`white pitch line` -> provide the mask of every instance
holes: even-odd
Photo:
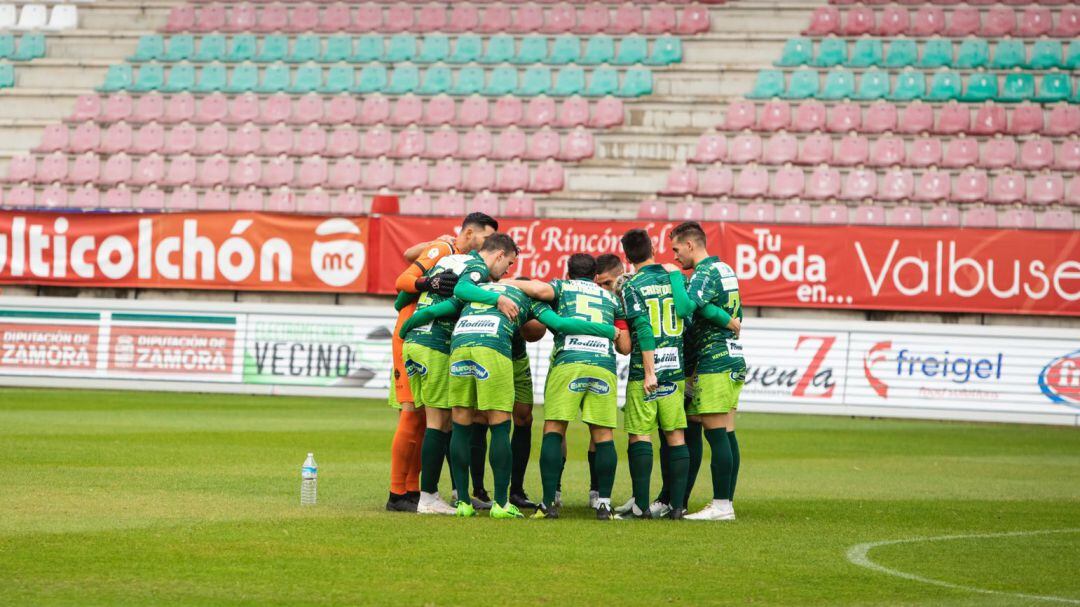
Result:
[[[1063,597],[1044,595],[1035,595],[992,590],[964,585],[928,578],[886,567],[872,561],[869,557],[869,553],[872,549],[884,546],[909,543],[934,542],[965,539],[986,538],[1015,537],[1065,533],[1079,533],[1080,528],[982,534],[956,535],[906,539],[863,543],[851,547],[846,554],[848,561],[856,565],[889,575],[927,584],[953,589],[985,594],[1014,597],[1035,600],[1080,605],[1080,600]]]

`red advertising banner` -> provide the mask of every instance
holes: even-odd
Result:
[[[0,326],[0,372],[50,370],[66,372],[92,372],[97,366],[99,327],[95,324],[46,324],[42,322],[2,322]]]
[[[112,358],[109,362],[109,370],[136,373],[159,373],[229,375],[234,372],[235,332],[233,328],[222,330],[199,328],[192,329],[175,327],[128,326],[115,324],[112,328]]]
[[[365,291],[369,222],[368,218],[334,218],[254,213],[85,214],[25,213],[0,212],[0,283],[113,287],[294,291]]]
[[[0,283],[153,288],[393,293],[394,278],[406,265],[401,252],[411,245],[456,232],[459,219],[388,216],[369,218],[334,218],[254,213],[121,214],[97,215],[2,212],[0,216]],[[705,224],[711,250],[733,267],[740,280],[745,305],[762,306],[1051,315],[1080,315],[1080,231],[723,224]],[[652,233],[660,261],[672,261],[669,233],[678,222],[531,219],[500,222],[523,249],[513,273],[540,279],[563,277],[567,258],[574,253],[620,253],[620,237],[628,228],[641,227]]]

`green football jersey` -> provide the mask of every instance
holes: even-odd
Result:
[[[655,371],[659,382],[676,382],[685,378],[682,357],[684,324],[676,313],[668,272],[659,263],[643,267],[626,282],[622,291],[626,316],[629,321],[642,316],[648,318],[656,342],[655,359]],[[630,362],[629,381],[637,381],[645,379],[640,345],[634,337]]]
[[[695,268],[687,288],[688,294],[698,307],[711,303],[721,308],[732,317],[742,320],[743,315],[737,277],[733,269],[714,255],[701,261]],[[734,332],[702,318],[699,311],[695,316],[691,331],[694,337],[690,340],[697,353],[697,373],[713,373],[731,370],[744,370],[746,366],[741,345],[736,341]]]
[[[508,285],[496,283],[488,283],[479,286],[483,289],[507,297],[519,307],[519,313],[515,321],[511,321],[493,305],[478,303],[466,303],[452,331],[451,349],[468,346],[477,346],[486,347],[497,351],[508,358],[512,357],[512,339],[524,323],[534,317],[537,303],[519,289]]]
[[[416,343],[449,355],[451,348],[451,337],[457,318],[452,316],[439,318],[432,322],[415,328],[406,335],[405,342]],[[460,276],[466,276],[475,283],[486,282],[489,278],[489,271],[483,260],[475,251],[468,254],[450,255],[443,258],[424,274],[429,278],[449,270]],[[417,311],[439,303],[448,299],[432,292],[423,292],[417,301]]]
[[[514,360],[519,360],[528,357],[527,344],[526,340],[521,335],[520,330],[512,336],[511,351],[511,358]]]
[[[613,325],[616,318],[624,318],[623,306],[619,299],[593,282],[586,280],[552,280],[550,284],[556,296],[552,304],[556,313],[567,318],[575,318],[600,324]],[[583,335],[569,335],[555,332],[552,356],[552,366],[574,363],[581,363],[601,367],[614,373],[616,369],[615,353],[612,341],[602,337]]]

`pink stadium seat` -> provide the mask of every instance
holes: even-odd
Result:
[[[250,189],[239,192],[233,202],[233,210],[242,211],[262,211],[264,208],[264,200],[262,191],[255,189]]]
[[[479,11],[474,5],[467,2],[454,2],[451,6],[451,10],[448,23],[446,27],[446,31],[452,33],[461,33],[476,30],[479,23]]]
[[[704,211],[702,203],[694,200],[687,200],[675,204],[671,209],[671,214],[670,219],[677,221],[701,221],[704,217]]]
[[[68,120],[75,122],[80,122],[97,119],[101,115],[102,109],[102,105],[101,98],[95,94],[85,94],[79,96],[76,100],[74,109]]]
[[[446,95],[439,95],[428,101],[420,122],[427,126],[435,126],[453,123],[456,112],[456,105],[453,99]]]
[[[471,192],[478,192],[486,189],[490,190],[494,187],[496,172],[495,165],[489,162],[484,158],[481,159],[469,166],[461,186],[463,190]]]
[[[97,149],[100,144],[101,132],[97,124],[93,122],[85,122],[78,125],[72,134],[69,144],[69,150],[73,153],[78,154]]]
[[[934,125],[934,110],[932,106],[920,100],[916,100],[905,107],[901,115],[897,128],[898,132],[913,134],[928,132],[933,131]]]
[[[1016,26],[1016,16],[1014,8],[1004,7],[993,7],[985,14],[980,32],[980,35],[991,38],[997,38],[1014,33]]]
[[[460,146],[459,157],[467,159],[475,159],[489,155],[492,149],[492,137],[489,131],[480,126],[478,126],[466,133],[463,138]]]
[[[60,152],[56,152],[41,159],[33,176],[33,182],[43,184],[64,181],[68,175],[69,163],[68,156]]]
[[[229,210],[230,200],[229,192],[222,190],[212,190],[204,193],[198,201],[198,209],[210,211],[225,211]]]
[[[667,205],[665,201],[654,198],[650,198],[642,201],[639,205],[637,215],[637,219],[644,220],[667,220],[669,216]]]
[[[155,187],[150,187],[140,190],[133,203],[136,208],[147,210],[161,210],[165,208],[165,193]]]
[[[981,28],[980,14],[977,7],[969,6],[958,6],[953,10],[947,27],[943,27],[934,32],[925,32],[916,26],[915,35],[926,36],[936,33],[943,33],[948,36],[959,38],[977,34]],[[935,12],[940,12],[942,25],[944,21],[944,14],[939,7]],[[926,10],[925,6],[919,12]],[[918,22],[918,13],[915,18]]]
[[[848,209],[845,205],[837,204],[818,205],[813,209],[812,216],[814,224],[831,225],[843,225],[848,223]]]
[[[900,205],[888,210],[886,223],[889,225],[902,226],[922,226],[923,222],[922,211],[919,207],[907,205]]]
[[[786,166],[779,169],[773,176],[768,191],[768,197],[776,199],[788,199],[797,197],[802,194],[805,186],[805,175],[801,169],[790,166]]]
[[[522,119],[522,100],[518,97],[505,96],[498,99],[491,109],[491,115],[487,122],[488,126],[503,127],[519,123]],[[550,112],[549,116],[553,116],[555,112],[553,100],[549,98],[539,97],[530,100],[530,113],[534,110]]]
[[[857,169],[848,173],[843,185],[842,191],[840,197],[845,200],[854,200],[873,199],[877,194],[878,186],[876,173],[866,169]]]
[[[533,172],[530,187],[530,191],[537,192],[550,192],[562,190],[564,186],[564,170],[561,164],[557,164],[554,160],[550,159],[537,167]]]
[[[467,208],[468,212],[481,212],[490,215],[497,215],[499,212],[499,204],[497,196],[491,193],[486,191],[478,194],[470,201]]]
[[[119,186],[108,190],[101,201],[100,208],[115,209],[130,209],[132,206],[132,193],[122,184]]]
[[[577,127],[567,135],[565,142],[558,156],[560,160],[576,162],[592,157],[595,152],[595,145],[592,133],[579,126]]]
[[[162,122],[169,124],[173,124],[194,119],[196,105],[195,100],[191,93],[184,92],[177,94],[171,96],[166,103]]]
[[[405,215],[432,215],[432,203],[429,195],[418,189],[402,199],[399,209],[400,214]]]
[[[1015,229],[1030,229],[1036,227],[1035,215],[1033,210],[1026,208],[1012,208],[1005,211],[999,219],[999,227]]]
[[[296,187],[303,188],[312,188],[323,185],[327,181],[328,173],[328,168],[326,160],[319,156],[310,156],[303,159],[296,177],[295,183]]]
[[[874,133],[882,133],[896,130],[898,119],[898,113],[897,106],[888,102],[879,101],[870,106],[867,111],[865,119],[862,126],[863,132]]]
[[[397,190],[409,191],[414,189],[427,187],[428,178],[428,165],[424,161],[416,158],[407,161],[397,168],[392,187]]]
[[[926,225],[932,227],[960,227],[960,213],[957,207],[946,205],[937,206],[930,210],[925,215]]]
[[[394,164],[384,157],[380,157],[367,165],[363,174],[363,184],[365,188],[372,189],[377,189],[390,186],[393,182],[394,174]]]
[[[395,103],[388,120],[389,124],[401,126],[420,123],[423,116],[424,105],[422,100],[416,95],[408,94],[398,99]]]
[[[71,184],[79,185],[96,182],[99,178],[101,170],[101,161],[99,156],[92,152],[88,152],[75,159],[70,172],[64,182]]]
[[[556,103],[552,98],[546,97],[535,97],[529,101],[525,108],[519,122],[523,126],[531,128],[537,128],[554,123],[557,117]]]
[[[744,129],[753,127],[756,119],[756,107],[753,102],[744,100],[738,100],[728,104],[723,125],[724,129],[730,131],[739,131]]]
[[[280,187],[274,191],[266,198],[265,203],[266,210],[270,212],[289,213],[295,212],[296,206],[296,195],[287,187]]]
[[[47,187],[39,193],[37,206],[49,209],[68,207],[68,199],[67,190],[59,185]]]
[[[194,182],[194,184],[201,187],[211,187],[222,185],[228,180],[230,169],[230,164],[227,158],[220,154],[204,159]]]
[[[157,154],[150,154],[139,159],[132,176],[132,184],[141,186],[159,183],[164,176],[165,166],[163,157]]]
[[[1065,195],[1065,204],[1072,206],[1080,206],[1080,175],[1074,175],[1070,180],[1067,187]]]
[[[1035,176],[1030,180],[1029,189],[1026,199],[1026,203],[1045,205],[1054,204],[1058,204],[1064,201],[1065,189],[1064,177],[1059,173],[1043,173]]]
[[[295,104],[293,108],[292,116],[289,117],[288,122],[292,124],[306,124],[322,122],[324,114],[324,103],[322,97],[313,93],[309,93],[295,100]]]
[[[1080,7],[1076,6],[1065,6],[1058,12],[1056,24],[1051,31],[1052,36],[1063,38],[1072,38],[1080,36]]]
[[[1080,139],[1072,138],[1059,144],[1055,158],[1054,168],[1072,172],[1080,172]]]
[[[189,154],[180,155],[172,157],[169,162],[164,179],[160,182],[166,186],[178,186],[192,183],[196,176],[197,164],[194,158]]]
[[[364,206],[363,198],[359,193],[350,190],[338,194],[331,199],[330,209],[332,213],[346,215],[361,215],[367,212]]]
[[[348,26],[348,31],[355,33],[365,33],[378,30],[382,27],[383,21],[383,14],[382,7],[372,2],[367,2],[357,7],[357,13]],[[326,23],[325,17],[323,22]]]
[[[587,124],[589,120],[589,102],[583,98],[579,97],[572,97],[562,102],[559,108],[558,114],[555,123],[558,127],[568,128]]]
[[[42,134],[41,142],[32,151],[40,153],[48,153],[63,150],[67,147],[69,139],[68,126],[61,123],[54,123],[46,126]]]
[[[338,160],[331,166],[327,182],[327,187],[334,189],[344,189],[350,187],[356,187],[360,185],[361,165],[359,160],[351,156],[347,156]]]
[[[788,128],[791,124],[791,110],[790,103],[784,100],[770,100],[763,105],[761,115],[758,122],[758,127],[760,130],[775,131]],[[813,130],[799,128],[796,130]]]
[[[359,149],[360,139],[358,131],[350,127],[336,129],[330,132],[326,146],[325,155],[332,157],[338,157],[358,154]]]
[[[172,211],[184,211],[195,210],[198,206],[198,196],[196,191],[187,186],[173,190],[167,199],[166,208]]]
[[[337,32],[348,31],[352,25],[352,17],[349,5],[341,2],[334,2],[325,8],[318,24],[314,30],[321,33],[333,33]],[[370,21],[367,26],[371,25]]]
[[[772,203],[760,202],[756,202],[741,206],[740,213],[740,220],[746,222],[752,222],[771,223],[775,221],[776,212]]]
[[[995,176],[991,183],[990,193],[988,201],[992,203],[1003,204],[1012,204],[1022,202],[1026,196],[1026,182],[1022,174],[1005,171]]]
[[[327,138],[326,131],[318,123],[312,123],[302,129],[296,138],[292,153],[299,156],[319,155],[323,153],[327,144]]]
[[[493,4],[495,5],[485,7],[482,12],[475,30],[481,33],[493,33],[511,31],[511,26],[514,21],[513,16],[509,7],[503,4]],[[542,13],[539,18],[542,23]]]
[[[624,35],[643,30],[644,19],[642,8],[634,3],[620,3],[616,9],[609,33],[616,35]]]
[[[390,114],[390,103],[388,99],[381,95],[374,95],[365,97],[360,109],[358,119],[358,123],[364,125],[372,125],[388,121]]]
[[[275,93],[267,98],[261,108],[257,122],[261,124],[273,124],[286,121],[290,119],[292,115],[292,99],[284,93]]]
[[[840,139],[834,158],[835,163],[842,166],[852,166],[865,164],[869,157],[869,141],[865,136],[854,133],[852,133]]]
[[[924,167],[941,164],[943,157],[942,139],[935,137],[921,137],[914,140],[911,144],[910,150],[907,161],[909,166]]]
[[[708,206],[705,210],[705,219],[708,221],[715,221],[722,222],[739,220],[739,211],[740,205],[732,202],[718,202]]]
[[[495,186],[493,190],[497,192],[510,192],[529,189],[529,166],[523,163],[518,159],[515,160],[502,166],[499,170]]]
[[[916,182],[914,200],[922,202],[935,202],[949,200],[951,192],[951,179],[949,174],[935,169],[931,169],[921,174]]]
[[[1020,167],[1031,170],[1037,170],[1050,167],[1054,161],[1054,146],[1051,141],[1041,137],[1037,137],[1024,141],[1020,149]]]
[[[769,184],[769,174],[767,170],[760,166],[754,164],[745,166],[741,169],[735,180],[733,191],[734,196],[742,198],[755,198],[764,196],[767,193]]]
[[[727,153],[727,139],[725,135],[714,132],[707,132],[699,138],[693,155],[690,160],[697,163],[712,163],[726,159]]]
[[[576,27],[577,23],[577,16],[575,8],[566,2],[562,2],[548,9],[545,24],[540,28],[540,32],[550,34],[557,34],[568,33]]]
[[[293,148],[294,142],[294,138],[292,129],[283,123],[280,123],[261,133],[261,143],[260,154],[268,156],[275,156],[289,153]],[[260,133],[256,128],[255,132]],[[234,142],[237,138],[235,135]]]
[[[969,168],[960,173],[956,178],[952,191],[952,198],[953,202],[968,203],[984,202],[987,198],[989,185],[989,179],[985,171],[973,168]]]
[[[211,4],[200,9],[193,25],[187,29],[191,31],[202,33],[206,33],[225,30],[227,22],[226,17],[226,5],[222,4]]]
[[[845,35],[852,36],[859,36],[870,33],[875,27],[875,16],[872,8],[864,6],[855,6],[846,11],[844,23],[842,30]]]
[[[622,100],[614,97],[605,97],[595,103],[589,125],[596,128],[608,128],[620,125],[624,122],[624,108]]]
[[[453,156],[458,151],[459,139],[457,132],[445,126],[436,131],[429,136],[424,150],[423,157],[436,159]]]
[[[131,180],[133,167],[131,157],[124,153],[120,153],[112,156],[106,161],[99,179],[99,183],[104,185],[111,186],[125,184]]]
[[[962,223],[964,227],[973,228],[994,228],[998,227],[998,223],[997,212],[992,208],[981,206],[977,206],[965,210],[962,217]]]
[[[827,200],[839,196],[841,189],[841,176],[839,171],[835,168],[825,165],[820,165],[813,170],[806,182],[803,194],[806,198],[813,200]]]
[[[463,100],[457,115],[453,120],[453,124],[457,126],[465,126],[470,127],[483,123],[488,119],[489,109],[489,105],[487,99],[478,95],[474,95]]]
[[[265,33],[285,31],[289,23],[289,15],[288,8],[283,4],[275,2],[261,9],[257,25],[252,30],[258,32]]]
[[[961,137],[949,141],[946,147],[943,160],[943,166],[951,168],[959,168],[971,166],[978,164],[979,156],[979,146],[977,140]]]
[[[292,33],[297,33],[310,31],[314,31],[320,23],[319,8],[313,4],[306,2],[294,7],[292,13],[281,30]]]
[[[431,173],[429,184],[431,188],[437,191],[445,191],[459,188],[461,184],[462,174],[461,164],[458,160],[451,158],[446,158],[435,165]]]
[[[822,6],[815,9],[812,15],[809,27],[803,31],[804,34],[814,36],[822,36],[834,33],[840,33],[841,29],[841,14],[839,9],[834,6]]]
[[[899,168],[895,168],[886,172],[881,182],[878,193],[878,199],[888,201],[899,201],[911,199],[914,193],[914,178],[913,174],[909,169]]]
[[[34,179],[37,167],[37,161],[34,156],[28,154],[15,156],[9,161],[8,170],[6,181],[10,183],[18,183]]]
[[[886,135],[875,140],[870,150],[869,163],[872,166],[883,167],[906,164],[906,144],[904,140],[894,135]]]
[[[734,176],[730,167],[718,165],[713,165],[705,170],[698,181],[697,191],[700,195],[707,196],[724,196],[728,195],[732,192],[734,185]]]
[[[35,190],[31,187],[27,185],[22,185],[12,188],[6,195],[5,206],[9,208],[29,208],[35,206]]]
[[[333,97],[326,103],[324,115],[327,121],[333,124],[347,124],[352,122],[357,116],[357,103],[353,96],[345,94],[341,94]]]
[[[811,208],[808,204],[797,202],[789,202],[780,208],[775,220],[781,223],[810,223],[812,220],[812,212]]]
[[[438,215],[459,216],[465,214],[466,206],[464,196],[457,192],[444,192],[436,202],[433,209],[433,213]]]
[[[522,131],[513,126],[499,133],[494,146],[490,155],[492,158],[501,159],[519,158],[524,156],[526,149],[526,136]]]
[[[792,135],[786,132],[780,132],[771,136],[764,144],[762,154],[762,162],[767,164],[778,165],[795,161],[798,154],[799,146],[798,140]]]
[[[710,28],[710,19],[708,9],[702,5],[692,4],[683,8],[679,16],[678,23],[675,32],[684,35],[691,35],[708,32]]]
[[[532,198],[522,194],[516,194],[508,197],[504,206],[503,216],[507,217],[524,218],[535,217],[535,204]]]
[[[971,127],[971,113],[967,106],[952,101],[938,109],[937,122],[935,132],[939,134],[955,134],[969,131]]]
[[[592,35],[604,32],[609,28],[610,13],[609,8],[597,2],[592,2],[585,6],[578,20],[575,28],[573,29],[574,33],[585,35]]]
[[[884,225],[886,221],[884,208],[878,205],[872,204],[862,204],[856,208],[850,220],[854,225]]]
[[[1008,128],[1008,133],[1015,135],[1024,135],[1041,132],[1044,127],[1044,112],[1041,106],[1027,103],[1014,107],[1011,113]]]
[[[982,154],[978,165],[983,168],[996,169],[1013,166],[1016,162],[1017,158],[1017,147],[1015,139],[1010,137],[1006,138],[999,135],[994,138],[986,142],[982,147]]]
[[[228,112],[228,99],[221,92],[216,92],[202,98],[199,102],[198,107],[192,120],[196,123],[207,124],[214,122],[223,121],[227,118]]]
[[[111,154],[129,150],[132,146],[133,142],[133,135],[131,126],[126,122],[117,122],[109,126],[104,133],[100,144],[96,150],[102,153]]]
[[[194,28],[196,15],[195,7],[191,5],[180,5],[172,8],[168,16],[166,25],[162,28],[164,32],[178,32],[189,31]]]
[[[644,22],[643,33],[655,35],[674,31],[677,21],[677,15],[674,7],[662,4],[651,4]]]
[[[1072,211],[1064,209],[1052,209],[1046,211],[1037,218],[1037,225],[1044,229],[1051,229],[1072,230],[1076,227]]]
[[[255,29],[255,26],[258,21],[258,13],[256,7],[252,4],[248,2],[244,2],[233,5],[223,30],[227,32],[244,32]]]
[[[682,195],[696,193],[698,184],[697,181],[697,171],[693,167],[682,164],[672,166],[668,173],[665,186],[661,192],[668,195]]]
[[[975,134],[986,135],[990,135],[1007,132],[1007,114],[1004,106],[993,104],[986,104],[977,109],[971,128],[971,132]]]
[[[365,132],[363,136],[360,151],[360,156],[367,158],[382,156],[390,153],[393,147],[393,137],[390,131],[380,125]]]
[[[253,124],[245,124],[232,133],[231,138],[227,128],[218,122],[203,129],[198,138],[198,144],[195,148],[195,154],[211,154],[221,152],[234,156],[241,156],[258,152],[262,146],[262,131]],[[188,147],[195,137],[194,128],[189,135],[180,135],[178,126],[171,135],[179,135],[180,146]]]
[[[397,134],[396,141],[391,156],[395,158],[409,158],[423,154],[426,144],[426,138],[424,132],[413,125]]]
[[[836,133],[844,133],[861,130],[863,125],[861,106],[855,103],[845,101],[835,106],[828,112],[827,121],[816,125],[811,130],[822,128],[822,123],[828,131]],[[815,114],[820,114],[821,119],[825,121],[825,107],[816,101],[820,106],[820,110],[815,110]],[[801,105],[798,112],[801,113],[809,103]]]
[[[763,145],[760,136],[755,133],[745,133],[737,136],[731,140],[728,155],[729,161],[736,164],[743,164],[757,161],[761,158]]]
[[[259,184],[265,187],[275,188],[287,185],[293,182],[295,171],[295,163],[292,159],[284,155],[280,155],[265,163],[262,170],[262,174]]]
[[[519,34],[537,32],[544,26],[544,12],[541,7],[533,3],[526,3],[516,7],[514,13],[514,17],[508,29],[509,32]],[[488,17],[485,13],[485,17],[482,22]]]
[[[878,36],[889,37],[907,33],[911,25],[908,10],[897,6],[886,6],[882,11],[880,15],[880,20],[873,33]]]
[[[549,128],[545,127],[529,136],[523,158],[530,160],[541,160],[549,158],[556,158],[559,154],[561,145],[560,136]],[[495,147],[498,149],[502,147],[501,142]]]

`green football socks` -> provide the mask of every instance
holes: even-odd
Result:
[[[540,456],[540,466],[543,491],[543,505],[550,506],[554,503],[555,494],[558,489],[563,460],[561,451],[563,438],[559,432],[548,432],[543,435]]]
[[[637,507],[643,512],[649,512],[649,487],[653,464],[653,454],[651,442],[640,441],[629,444],[628,451],[629,466],[634,497]]]
[[[732,451],[728,438],[728,434],[725,428],[707,429],[703,432],[711,448],[711,468],[713,488],[713,499],[729,499],[732,470]]]
[[[589,454],[594,456],[595,466],[596,487],[600,498],[610,499],[617,468],[617,454],[614,441],[604,441],[596,444],[596,452]]]
[[[728,496],[728,500],[733,500],[740,466],[740,455],[738,443],[736,437],[735,431],[729,431],[727,435],[732,454],[732,468]]]
[[[471,427],[470,462],[470,473],[474,492],[478,492],[484,488],[485,464],[487,445],[487,425],[474,423]]]
[[[455,423],[452,426],[449,451],[450,452],[451,472],[459,501],[469,502],[469,469],[471,461],[471,444],[472,426]]]
[[[598,491],[599,487],[596,469],[596,451],[588,451],[587,457],[588,457],[589,474],[590,480],[590,491]]]
[[[450,433],[427,427],[421,449],[421,460],[422,464],[421,477],[421,491],[428,493],[437,493],[439,481],[450,438]]]
[[[519,494],[524,493],[523,483],[531,452],[531,424],[522,426],[514,426],[511,442],[512,458],[512,468],[510,488],[510,494]]]
[[[683,505],[684,508],[688,508],[688,503],[701,465],[703,454],[703,447],[702,426],[700,422],[688,421],[688,425],[685,431],[685,440],[689,455],[689,460],[687,478],[686,501]]]
[[[669,467],[668,486],[670,490],[671,508],[683,508],[686,502],[689,461],[689,448],[685,445],[669,446]]]
[[[665,504],[670,503],[670,482],[669,477],[670,471],[669,466],[670,450],[662,431],[660,436],[659,455],[662,486],[656,500]]]
[[[493,472],[494,486],[494,501],[502,506],[508,503],[508,491],[510,482],[512,466],[512,453],[510,441],[511,427],[511,422],[509,420],[490,426],[491,438],[489,452],[489,460]]]

